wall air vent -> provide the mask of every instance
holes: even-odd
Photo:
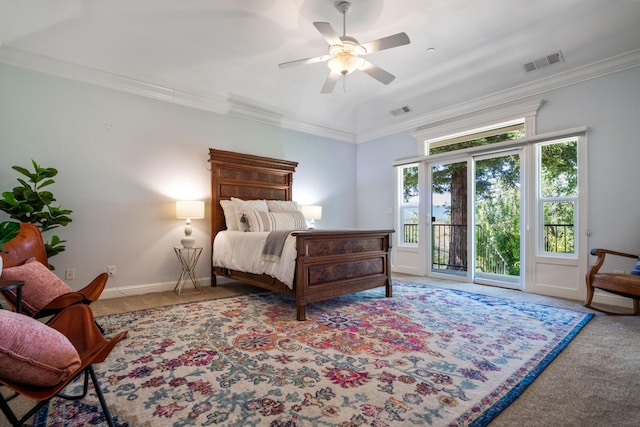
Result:
[[[523,68],[525,72],[529,72],[555,64],[564,62],[564,58],[561,51],[557,52],[524,64],[523,63]]]
[[[391,115],[395,117],[411,112],[413,110],[408,106],[405,106],[398,108],[391,111]]]

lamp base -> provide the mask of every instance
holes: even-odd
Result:
[[[186,236],[181,239],[181,243],[184,248],[190,248],[194,246],[195,244],[195,238],[188,236]]]
[[[182,246],[185,248],[190,248],[194,246],[195,244],[195,239],[192,235],[191,219],[187,218],[186,220],[185,233],[184,237],[182,237],[181,242]]]

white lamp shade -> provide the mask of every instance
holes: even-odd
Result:
[[[180,219],[204,219],[204,212],[205,208],[204,201],[176,201],[176,217]]]
[[[322,216],[322,206],[305,205],[300,207],[300,209],[306,219],[315,220],[320,220]]]

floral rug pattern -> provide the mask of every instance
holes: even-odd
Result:
[[[442,426],[485,425],[511,403],[589,321],[591,314],[396,281],[393,298],[385,298],[381,288],[307,306],[307,321],[295,321],[295,303],[290,299],[270,292],[107,316],[98,319],[107,336],[127,328],[129,335],[96,370],[117,426],[375,426],[423,425]],[[57,399],[40,412],[36,426],[106,426],[97,398],[92,394],[76,403]]]

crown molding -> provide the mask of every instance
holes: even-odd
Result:
[[[241,102],[209,94],[196,94],[115,74],[42,55],[33,54],[19,49],[0,44],[0,62],[36,71],[115,90],[188,107],[273,125],[278,127],[352,143],[356,143],[356,135],[351,133],[290,119],[272,111]]]
[[[548,92],[640,66],[640,48],[632,51],[584,66],[546,77],[485,96],[438,110],[395,125],[374,131],[359,134],[357,144],[392,134],[407,131],[415,131],[428,125],[469,114],[476,113],[486,109],[499,107],[512,102],[519,101],[531,97],[536,97]]]
[[[352,143],[361,143],[399,132],[413,131],[430,124],[499,106],[561,88],[640,66],[640,49],[525,84],[429,113],[395,125],[358,135],[293,119],[269,110],[210,94],[195,94],[160,85],[154,84],[56,59],[42,55],[33,54],[16,48],[0,44],[0,62],[128,93],[175,104],[273,125],[281,128]]]

